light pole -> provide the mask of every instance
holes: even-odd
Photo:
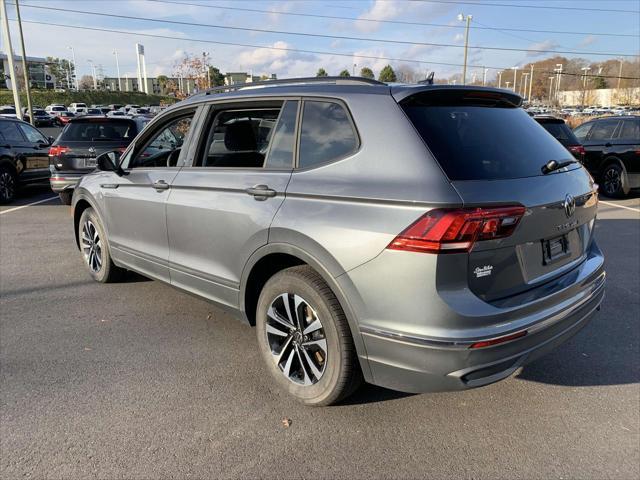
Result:
[[[483,81],[482,85],[485,86],[486,86],[486,79],[488,70],[487,68],[483,68]]]
[[[118,90],[122,92],[121,78],[118,55],[117,49],[115,49],[114,48],[113,53],[115,56],[117,72],[118,86]]]
[[[469,32],[470,24],[472,19],[472,15],[465,15],[461,12],[457,17],[459,21],[466,21],[465,37],[464,58],[464,62],[462,78],[462,84],[465,85],[466,83],[467,57],[468,55],[468,44]]]
[[[559,96],[561,80],[563,68],[563,64],[556,64],[556,69],[553,70],[557,73],[556,90],[555,96],[556,100],[559,100]]]
[[[97,81],[96,76],[95,67],[92,61],[90,59],[86,62],[90,65],[91,69],[94,87],[94,90],[97,90]]]
[[[73,75],[75,82],[75,88],[77,92],[79,89],[79,85],[77,71],[77,66],[75,56],[74,48],[71,46],[67,46],[67,49],[71,50],[72,55],[73,67]]]
[[[522,77],[523,75],[523,82],[521,88],[521,96],[525,97],[526,99],[527,95],[527,82],[529,75],[529,73],[527,72],[523,72]]]
[[[534,70],[534,66],[535,65],[531,64],[531,69],[529,81],[529,85],[528,96],[529,102],[531,102],[532,91],[533,75]]]
[[[504,82],[506,83],[506,89],[509,89],[509,85],[512,83],[508,81]]]
[[[9,25],[8,20],[5,0],[0,0],[1,8],[2,27],[7,58],[10,72],[9,78],[11,79],[12,91],[14,100],[14,104],[16,112],[16,117],[21,120],[22,116],[18,85],[17,79],[18,75],[14,65],[13,51],[11,41]]]
[[[21,47],[22,62],[25,85],[25,91],[27,99],[27,110],[30,123],[35,126],[35,121],[33,117],[33,112],[31,99],[30,84],[29,74],[26,56],[25,46],[18,0],[15,0],[16,18],[17,16],[19,34]],[[46,75],[45,78],[45,82],[43,86],[46,90]],[[44,65],[43,70],[46,68]]]
[[[623,67],[623,61],[624,60],[620,59],[620,64],[618,80],[617,85],[617,89],[620,89],[621,84],[621,80]]]
[[[355,76],[355,71],[357,66],[358,65],[354,63],[353,66],[352,72],[352,76]]]
[[[582,104],[583,108],[585,106],[586,96],[586,87],[587,75],[590,70],[590,67],[584,67],[580,69],[583,71],[583,87]]]
[[[517,72],[518,68],[516,67],[512,67],[513,71],[514,71],[513,88],[514,93],[516,92],[517,82]]]
[[[501,87],[502,71],[498,72],[498,88],[502,88]]]
[[[553,105],[552,104],[553,92],[553,81],[555,77],[553,76],[549,76],[550,83],[549,90],[549,106]]]

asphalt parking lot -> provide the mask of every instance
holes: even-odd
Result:
[[[91,282],[75,246],[69,212],[47,189],[28,189],[14,204],[0,208],[0,478],[255,478],[259,477],[352,478],[640,478],[640,198],[601,201],[596,236],[607,257],[608,287],[604,306],[593,322],[562,348],[528,366],[509,380],[480,389],[458,393],[407,395],[367,385],[344,405],[325,408],[305,408],[275,389],[262,365],[253,329],[234,320],[206,302],[141,277],[131,276],[126,283],[102,285]],[[282,423],[283,417],[292,420],[288,429]]]

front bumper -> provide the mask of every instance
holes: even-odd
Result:
[[[51,189],[56,193],[73,190],[83,175],[78,174],[74,173],[52,173],[50,180]]]

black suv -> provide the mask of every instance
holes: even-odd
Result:
[[[124,151],[129,144],[151,119],[143,117],[135,118],[117,118],[82,116],[71,119],[49,150],[49,166],[51,173],[50,183],[53,191],[58,193],[63,204],[70,205],[74,187],[80,178],[96,168],[96,157],[103,152],[117,150]]]
[[[565,147],[572,153],[575,158],[582,162],[584,160],[585,150],[583,146],[563,119],[547,115],[535,115],[534,119]]]
[[[7,203],[13,200],[18,187],[28,183],[43,182],[49,179],[48,159],[47,154],[49,146],[53,140],[44,136],[41,132],[29,124],[20,120],[0,117],[0,203]]]
[[[584,123],[574,129],[574,133],[578,140],[582,142],[585,150],[585,157],[584,164],[594,178],[600,183],[603,193],[611,197],[623,197],[629,194],[631,189],[640,188],[640,116],[621,116],[595,119]]]

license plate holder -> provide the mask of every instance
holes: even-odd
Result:
[[[556,262],[570,255],[569,243],[567,235],[562,235],[550,239],[542,240],[543,260],[544,265],[548,265]]]
[[[85,158],[84,163],[86,168],[87,167],[95,167],[96,165],[96,158]]]

